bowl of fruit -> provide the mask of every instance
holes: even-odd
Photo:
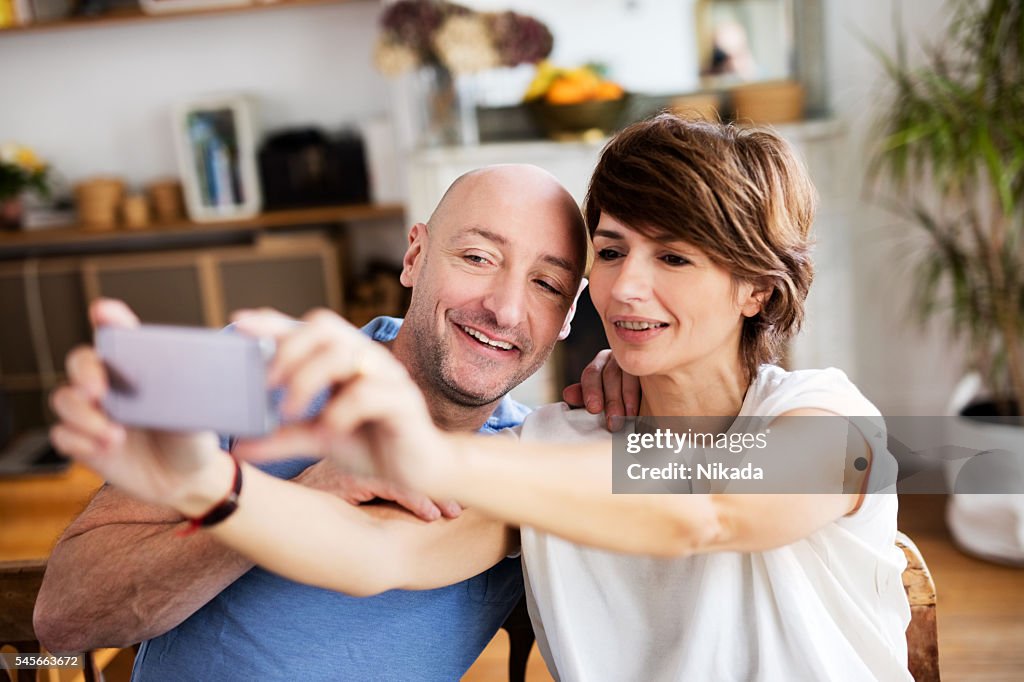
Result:
[[[629,96],[619,84],[605,78],[601,67],[590,65],[568,69],[556,67],[545,61],[538,64],[537,73],[524,98],[526,104],[537,123],[553,139],[578,139],[592,137],[602,137],[618,128],[629,101]]]

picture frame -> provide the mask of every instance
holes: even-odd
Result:
[[[192,221],[203,222],[244,219],[256,216],[262,208],[262,197],[255,156],[255,133],[252,106],[249,100],[241,93],[200,97],[176,105],[173,121],[179,169],[181,174],[187,212]]]

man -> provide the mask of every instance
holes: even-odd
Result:
[[[49,650],[79,650],[144,641],[134,669],[137,679],[456,679],[483,649],[522,593],[519,560],[498,561],[505,543],[493,543],[481,556],[491,556],[480,575],[447,587],[420,592],[392,590],[363,599],[296,584],[260,569],[204,534],[177,538],[181,517],[163,508],[140,503],[107,486],[68,529],[53,552],[36,608],[36,633]],[[557,339],[565,333],[585,261],[585,233],[579,211],[569,194],[547,173],[528,166],[498,166],[467,174],[454,183],[427,224],[412,227],[401,280],[414,291],[406,322],[379,318],[363,331],[392,349],[424,392],[435,422],[444,428],[493,432],[519,423],[526,411],[504,395],[543,364]],[[470,510],[455,518],[428,524],[390,506],[374,505],[357,508],[394,531],[399,542],[458,547],[457,539],[490,533],[499,526]],[[69,450],[87,436],[70,428],[76,414],[93,414],[101,389],[91,348],[71,354],[67,371],[73,384],[54,393],[54,409],[65,421],[52,432],[58,448]],[[301,460],[268,468],[274,475],[333,493],[347,482],[325,464]],[[106,301],[93,308],[94,323],[133,324],[129,311]],[[144,443],[133,457],[151,442],[113,429],[113,441]],[[362,491],[395,498],[401,491],[376,489],[372,483]],[[428,502],[416,500],[423,516],[438,515]],[[458,511],[445,503],[446,516]]]

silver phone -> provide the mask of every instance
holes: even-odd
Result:
[[[96,348],[107,368],[110,388],[102,405],[113,419],[128,426],[174,431],[215,430],[218,434],[244,437],[257,437],[272,432],[278,425],[278,412],[267,384],[267,367],[274,353],[274,341],[241,334],[198,328],[157,325],[145,325],[135,328],[101,327],[96,332]]]

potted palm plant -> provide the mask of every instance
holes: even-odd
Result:
[[[972,405],[963,414],[976,416],[1001,415],[1014,418],[1011,425],[990,426],[1004,447],[1010,438],[1017,446],[1016,472],[1007,474],[1024,483],[1024,459],[1019,447],[1024,435],[1019,417],[1024,397],[1024,135],[1024,0],[961,0],[954,4],[943,42],[927,50],[923,66],[909,66],[901,38],[895,58],[878,51],[894,90],[880,121],[883,134],[870,171],[874,179],[884,181],[894,203],[922,229],[928,244],[917,264],[913,302],[922,319],[947,319],[952,336],[967,342],[970,368],[982,378],[984,401]],[[948,513],[950,527],[961,546],[998,560],[1024,561],[1024,495],[952,495]]]

